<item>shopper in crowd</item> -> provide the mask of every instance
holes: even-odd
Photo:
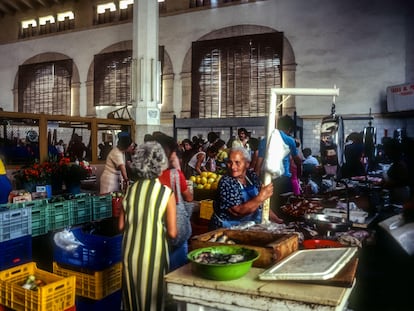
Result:
[[[405,157],[403,151],[404,146],[396,139],[391,139],[386,141],[384,145],[384,151],[389,159],[391,160],[391,164],[389,168],[385,174],[383,183],[383,187],[390,191],[390,199],[391,203],[398,204],[403,204],[410,200],[410,187],[412,176],[410,175],[410,171],[409,166]]]
[[[239,128],[238,131],[238,135],[232,142],[231,146],[232,148],[237,147],[243,147],[248,150],[249,153],[251,153],[251,148],[249,142],[249,135],[248,131],[244,128]]]
[[[174,159],[171,160],[172,150],[168,143],[164,140],[158,142],[162,145],[167,157],[169,160],[169,167],[163,171],[159,179],[162,184],[167,186],[172,189],[175,195],[177,214],[177,231],[178,229],[177,237],[173,239],[169,239],[169,252],[170,260],[169,271],[175,270],[187,263],[188,245],[188,240],[191,236],[192,232],[191,219],[192,209],[192,205],[185,203],[194,201],[192,191],[188,188],[185,176],[182,171],[174,167]]]
[[[164,277],[168,269],[168,248],[167,237],[172,239],[177,236],[177,229],[176,206],[175,198],[170,188],[161,184],[158,178],[168,166],[168,160],[161,145],[153,140],[137,146],[132,158],[132,170],[136,182],[128,187],[120,214],[119,221],[119,229],[123,231],[122,262],[123,260],[123,302],[126,310],[151,310],[155,311],[164,310],[166,294]]]
[[[207,150],[206,153],[206,157],[205,170],[209,172],[216,172],[217,168],[217,164],[216,157],[217,159],[218,150],[216,146],[215,145],[211,145]]]
[[[320,164],[317,158],[312,155],[312,149],[307,147],[302,150],[304,158],[303,163],[304,164],[309,164],[315,166],[319,166]]]
[[[198,145],[198,149],[189,160],[188,164],[187,164],[191,172],[190,175],[200,175],[202,171],[206,171],[205,164],[206,166],[206,152],[202,151],[202,146]]]
[[[301,195],[302,191],[299,178],[298,175],[298,169],[293,157],[294,156],[290,156],[289,159],[290,163],[289,164],[291,177],[292,191],[296,196]],[[300,150],[300,143],[299,139],[295,139],[296,147],[298,151],[298,154],[301,159],[301,163],[303,160],[303,156],[301,151]]]
[[[228,157],[227,147],[224,140],[220,139],[215,143],[215,147],[217,148],[217,155],[216,160],[218,170],[219,169],[225,169]]]
[[[249,167],[251,159],[250,153],[243,147],[230,148],[227,164],[227,174],[222,177],[219,182],[216,198],[214,201],[214,212],[209,225],[210,229],[216,229],[222,227],[229,227],[239,225],[244,222],[251,221],[260,223],[262,219],[262,206],[264,201],[271,197],[274,188],[272,184],[262,185],[258,177]],[[279,218],[271,211],[269,217],[271,221],[281,222]]]
[[[61,138],[56,144],[55,147],[58,154],[59,159],[60,158],[63,158],[65,154],[65,147],[64,142]]]
[[[192,174],[192,168],[188,166],[188,163],[194,154],[195,150],[193,147],[193,142],[189,139],[184,139],[181,144],[182,151],[181,154],[181,167],[186,179],[189,179]]]
[[[82,137],[75,133],[74,133],[70,142],[67,148],[67,152],[71,161],[75,161],[76,160],[80,161],[84,159],[88,150],[88,149],[82,140]]]
[[[363,138],[362,133],[352,132],[347,137],[345,143],[344,152],[344,156],[345,160],[341,168],[341,178],[349,178],[355,176],[362,176],[367,174],[365,166],[363,162],[364,154],[364,149]]]
[[[207,151],[207,149],[211,146],[215,145],[216,143],[220,138],[218,134],[216,132],[212,131],[207,134],[207,141],[203,146],[203,151]]]
[[[1,158],[0,159],[0,204],[4,204],[8,202],[8,198],[10,193],[12,190],[12,185],[10,179],[8,178],[6,170],[3,162]]]
[[[273,185],[275,190],[273,193],[270,204],[271,204],[271,208],[276,214],[280,213],[281,200],[280,195],[288,192],[292,192],[292,187],[290,166],[291,156],[293,161],[296,165],[298,179],[302,177],[302,159],[299,154],[296,144],[295,139],[291,135],[295,125],[293,120],[290,116],[286,115],[279,118],[277,123],[277,127],[281,135],[282,140],[289,148],[289,154],[283,158],[283,165],[284,171],[283,175],[273,179]]]
[[[121,182],[124,190],[129,181],[126,166],[126,152],[135,147],[135,145],[129,135],[123,135],[118,138],[117,146],[112,149],[109,153],[106,159],[105,166],[100,178],[100,193],[103,194],[120,191],[121,189]]]

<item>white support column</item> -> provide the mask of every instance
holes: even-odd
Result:
[[[159,67],[158,56],[159,51],[158,42],[158,26],[159,22],[158,1],[134,0],[133,27],[133,56],[134,60],[133,65],[133,70],[135,78],[133,80],[135,84],[132,88],[132,114],[136,122],[136,135],[135,139],[137,143],[142,143],[144,135],[160,129],[160,111],[158,105],[159,100],[158,95],[158,84],[160,83],[158,75],[158,65]]]

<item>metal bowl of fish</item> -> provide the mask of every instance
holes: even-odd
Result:
[[[192,271],[203,278],[220,281],[226,281],[240,278],[248,273],[253,263],[260,255],[256,250],[233,245],[225,245],[221,246],[214,246],[196,249],[190,252],[187,256],[192,265]]]

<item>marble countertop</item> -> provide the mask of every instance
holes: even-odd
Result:
[[[205,291],[216,294],[226,300],[225,296],[239,297],[235,301],[241,297],[247,297],[254,300],[261,299],[268,301],[273,301],[286,303],[286,301],[293,301],[300,304],[326,306],[330,309],[337,309],[338,306],[343,306],[350,295],[352,288],[313,284],[303,282],[274,280],[270,281],[259,280],[258,275],[266,269],[257,268],[253,267],[245,276],[237,280],[225,281],[217,281],[209,280],[199,277],[192,272],[190,263],[166,275],[165,279],[167,283],[168,292],[174,296],[180,296],[183,300],[187,298],[194,301],[206,299]],[[200,296],[197,298],[197,290],[200,290]]]

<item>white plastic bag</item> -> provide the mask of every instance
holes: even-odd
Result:
[[[62,231],[55,233],[54,238],[55,245],[62,249],[66,251],[71,251],[76,250],[79,245],[85,245],[77,239],[74,235],[73,232],[67,229],[62,230]]]
[[[266,155],[264,162],[264,167],[266,172],[272,175],[272,179],[282,176],[284,172],[283,160],[290,152],[289,146],[284,142],[278,129],[274,129],[270,137],[269,143],[267,148]]]

